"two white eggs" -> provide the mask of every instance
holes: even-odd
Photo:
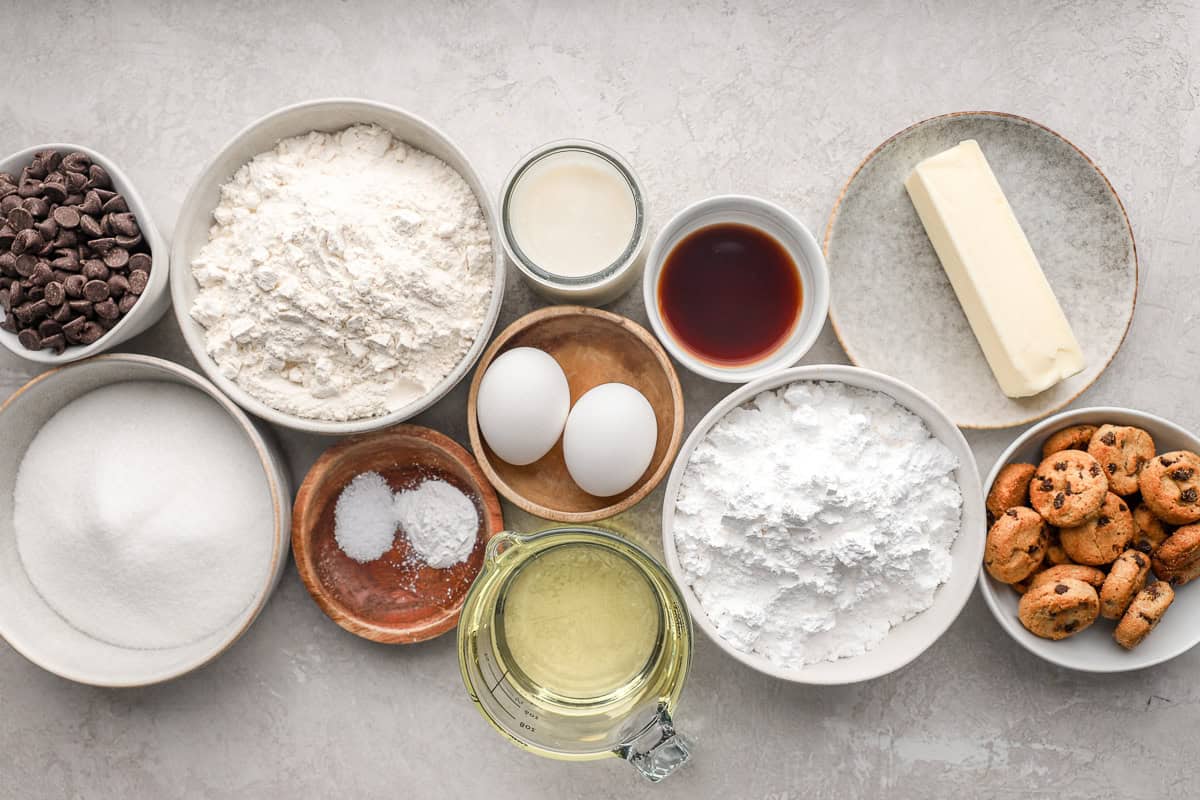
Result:
[[[657,442],[657,422],[653,408],[642,393],[624,383],[607,383],[595,387],[579,397],[572,409],[567,379],[559,363],[543,350],[523,346],[504,352],[492,362],[481,380],[477,398],[477,419],[483,437],[497,457],[517,466],[535,463],[550,451],[561,436],[566,467],[574,482],[588,494],[604,497],[620,494],[635,484],[651,462]]]

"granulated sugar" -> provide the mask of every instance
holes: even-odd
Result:
[[[214,401],[195,389],[166,382],[128,382],[98,389],[65,406],[40,429],[22,459],[14,490],[14,525],[18,552],[26,573],[41,596],[66,621],[84,633],[115,645],[143,649],[169,648],[194,642],[224,629],[248,608],[267,582],[275,540],[273,505],[265,471],[244,431]]]
[[[932,606],[935,590],[951,576],[950,548],[959,531],[962,497],[954,476],[958,460],[926,427],[921,419],[884,394],[837,383],[799,382],[760,394],[719,421],[697,446],[686,468],[677,499],[673,534],[684,575],[719,634],[739,651],[759,654],[785,668],[858,655],[876,646],[895,625]]]

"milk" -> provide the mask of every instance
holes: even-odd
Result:
[[[633,192],[625,175],[605,158],[590,152],[566,149],[549,153],[526,168],[512,189],[507,206],[508,220],[513,240],[528,260],[546,272],[566,278],[580,278],[600,272],[620,259],[635,236],[637,208]]]

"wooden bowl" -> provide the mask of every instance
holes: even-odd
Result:
[[[347,438],[323,452],[307,474],[297,494],[293,509],[292,546],[299,574],[313,599],[332,620],[351,633],[381,643],[412,643],[431,639],[455,627],[469,587],[481,569],[485,543],[504,527],[499,500],[471,455],[447,436],[429,428],[403,424],[379,431]],[[362,565],[344,554],[334,539],[334,508],[342,489],[357,475],[367,471],[380,472],[395,491],[411,488],[426,478],[437,477],[457,487],[473,500],[479,513],[480,525],[474,550],[466,561],[446,569],[433,568],[410,559],[408,540],[399,532],[391,550],[379,559]]]
[[[492,342],[481,358],[471,383],[468,401],[468,424],[471,446],[485,475],[502,495],[527,512],[549,520],[580,523],[602,520],[628,509],[648,495],[666,476],[681,445],[684,417],[684,402],[678,376],[666,352],[650,333],[631,320],[603,310],[579,306],[557,306],[540,309],[517,319]],[[556,359],[567,376],[572,403],[595,386],[613,381],[628,384],[642,393],[654,409],[658,425],[658,438],[652,461],[638,481],[622,494],[601,498],[586,493],[575,484],[566,468],[560,439],[549,453],[535,463],[517,467],[498,458],[482,439],[477,420],[477,397],[482,376],[497,355],[516,346],[541,349]]]

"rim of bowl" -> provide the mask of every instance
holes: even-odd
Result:
[[[985,488],[993,484],[1000,469],[1011,461],[1015,453],[1035,438],[1045,434],[1048,430],[1084,422],[1086,418],[1112,417],[1116,415],[1138,418],[1169,429],[1191,445],[1191,449],[1200,453],[1200,438],[1178,424],[1152,413],[1126,407],[1112,406],[1093,406],[1060,412],[1045,418],[1018,436],[998,457],[987,477]],[[1159,665],[1175,658],[1200,644],[1200,631],[1190,643],[1172,649],[1161,657],[1145,663],[1110,667],[1102,665],[1080,665],[1058,655],[1055,648],[1038,649],[1035,644],[1018,635],[1019,622],[1006,610],[1001,608],[995,587],[986,571],[981,569],[978,580],[979,589],[989,609],[1002,629],[1025,650],[1057,666],[1081,672],[1097,674],[1111,674],[1135,671]]]
[[[78,683],[107,688],[128,688],[152,685],[172,680],[208,665],[228,651],[258,619],[274,591],[290,542],[290,490],[277,480],[276,469],[286,478],[286,468],[276,457],[263,434],[241,408],[221,393],[219,389],[201,375],[174,362],[147,355],[120,353],[99,355],[85,362],[113,361],[173,374],[214,400],[234,419],[256,451],[270,489],[274,520],[274,539],[270,564],[265,582],[258,590],[248,616],[215,644],[211,652],[179,666],[135,680],[98,680],[78,670],[51,665],[32,652],[25,642],[14,641],[7,632],[0,630],[0,636],[15,650],[32,663],[53,674]],[[11,403],[28,390],[41,383],[53,380],[72,364],[44,372],[27,381],[0,406],[0,420]]]
[[[967,518],[968,504],[973,505],[980,520],[986,521],[977,465],[970,447],[961,431],[931,399],[912,387],[884,373],[848,365],[807,365],[781,370],[737,388],[716,404],[695,427],[680,450],[664,493],[661,528],[665,563],[684,595],[690,613],[695,622],[720,649],[745,665],[772,677],[799,684],[818,685],[844,685],[877,679],[907,666],[941,638],[957,619],[971,596],[976,582],[973,578],[963,583],[959,596],[945,595],[946,583],[938,587],[933,604],[921,614],[931,611],[940,601],[953,610],[928,641],[888,668],[865,670],[863,675],[815,679],[805,673],[810,665],[795,669],[779,667],[763,656],[738,650],[722,637],[710,620],[704,607],[683,575],[676,548],[674,533],[674,514],[679,485],[695,448],[716,423],[732,410],[759,393],[798,381],[832,381],[862,387],[857,378],[865,375],[889,388],[873,389],[889,396],[928,425],[929,415],[913,408],[913,403],[926,406],[952,434],[952,442],[944,442],[959,459],[957,481],[963,497],[963,520]],[[982,561],[985,539],[981,534],[972,553],[967,554],[977,572]],[[821,664],[838,664],[852,659],[839,659]],[[960,525],[958,536],[966,534],[965,523]],[[869,658],[872,651],[868,652],[853,659]]]
[[[645,311],[656,336],[675,359],[692,372],[706,378],[727,383],[745,383],[757,380],[792,366],[804,356],[816,342],[828,316],[830,301],[830,279],[823,252],[812,233],[797,217],[777,203],[750,195],[724,194],[712,196],[692,203],[675,213],[660,230],[647,256],[642,287]],[[659,277],[668,252],[667,244],[683,235],[721,222],[717,220],[699,224],[685,221],[696,212],[720,213],[730,211],[746,211],[775,220],[795,242],[779,241],[781,245],[805,261],[812,271],[811,286],[805,279],[803,267],[796,265],[804,293],[813,298],[812,314],[805,320],[802,309],[786,342],[755,362],[739,366],[722,366],[699,358],[678,342],[668,330],[661,314],[657,296]],[[778,241],[779,237],[767,230],[762,231]]]
[[[469,591],[464,591],[456,604],[440,609],[441,615],[432,614],[419,625],[389,626],[367,621],[359,611],[335,599],[315,566],[312,535],[320,514],[315,502],[328,467],[352,451],[375,438],[417,440],[440,451],[459,464],[470,477],[473,491],[480,497],[484,544],[504,530],[502,507],[495,491],[472,454],[446,434],[426,426],[402,423],[391,427],[342,439],[324,450],[309,469],[297,490],[291,521],[290,542],[297,570],[308,594],[326,616],[343,629],[364,639],[384,644],[415,644],[436,638],[456,628]]]
[[[27,361],[54,366],[61,366],[102,353],[124,341],[119,335],[121,331],[132,326],[134,318],[151,312],[152,302],[143,302],[141,298],[151,301],[155,293],[165,292],[170,272],[170,251],[135,184],[113,159],[90,147],[72,143],[59,142],[30,146],[0,159],[0,165],[7,165],[11,162],[30,160],[33,154],[41,150],[78,151],[87,154],[92,161],[100,164],[114,180],[114,187],[119,182],[126,188],[122,193],[136,218],[149,247],[152,260],[151,283],[130,312],[121,318],[115,326],[90,345],[71,345],[58,356],[50,350],[29,351],[19,344],[16,334],[0,330],[0,344],[15,355]],[[160,316],[166,311],[163,307],[159,312]]]
[[[881,152],[892,143],[907,133],[930,122],[961,117],[997,117],[1028,124],[1044,131],[1061,140],[1078,153],[1101,178],[1118,207],[1125,224],[1132,250],[1134,273],[1134,289],[1129,312],[1121,338],[1102,369],[1085,385],[1055,408],[1016,422],[1000,424],[955,424],[966,430],[1001,430],[1038,422],[1062,411],[1095,384],[1116,358],[1129,334],[1136,309],[1139,291],[1140,263],[1136,240],[1128,213],[1120,196],[1108,177],[1095,161],[1077,145],[1059,132],[1033,119],[1008,112],[984,110],[966,110],[935,115],[916,121],[895,132],[870,151],[857,165],[843,184],[826,223],[822,251],[827,255],[832,240],[833,230],[840,212],[842,203],[850,187],[863,169]],[[830,327],[851,364],[860,366],[860,360],[849,347],[838,325],[836,308],[832,304],[829,311]]]
[[[484,190],[486,185],[471,161],[453,139],[423,117],[390,104],[356,97],[326,97],[294,103],[269,112],[241,128],[210,157],[191,186],[180,208],[175,230],[181,227],[179,221],[199,213],[199,184],[213,172],[223,155],[263,126],[282,117],[321,106],[353,106],[400,116],[415,127],[424,128],[460,159],[465,168],[459,175],[480,187],[482,195],[473,191],[485,220],[495,228],[497,235],[492,237],[493,275],[492,293],[486,313],[472,345],[450,373],[424,395],[400,408],[379,416],[343,421],[320,420],[281,412],[255,397],[222,374],[216,362],[208,355],[202,327],[191,318],[182,298],[184,281],[195,283],[190,261],[175,249],[183,247],[177,237],[172,245],[170,287],[175,316],[189,350],[207,377],[245,410],[259,418],[283,427],[308,433],[336,436],[375,431],[407,420],[426,410],[446,396],[467,375],[482,353],[499,319],[506,281],[506,268],[500,223],[492,196]],[[210,220],[213,208],[205,212]]]
[[[571,525],[594,523],[610,518],[631,508],[645,498],[667,477],[679,454],[682,441],[686,405],[680,381],[668,355],[653,335],[635,321],[613,312],[586,306],[554,305],[534,310],[520,317],[504,329],[490,344],[479,361],[470,385],[467,407],[468,434],[472,452],[490,484],[503,496],[524,511],[546,520]],[[572,316],[591,316],[605,320],[631,333],[652,353],[662,369],[671,387],[674,419],[667,449],[659,466],[641,486],[626,498],[593,511],[581,512],[560,511],[527,499],[506,482],[493,467],[480,431],[476,412],[479,387],[487,368],[507,343],[515,336],[549,319]]]

